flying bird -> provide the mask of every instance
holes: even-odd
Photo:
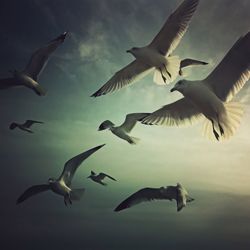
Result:
[[[154,81],[158,84],[164,84],[169,83],[175,80],[179,73],[181,74],[184,67],[194,65],[204,65],[204,62],[191,59],[192,60],[186,60],[180,61],[179,57],[171,55],[178,45],[187,30],[192,17],[200,0],[184,0],[182,4],[173,12],[167,20],[162,28],[149,45],[139,48],[135,47],[126,51],[135,57],[135,60],[120,70],[97,91],[91,97],[97,97],[115,91],[140,79],[154,70]]]
[[[63,171],[61,175],[58,179],[53,178],[49,178],[48,180],[48,184],[36,185],[29,188],[18,198],[17,203],[18,204],[35,195],[49,190],[53,191],[55,193],[64,197],[64,201],[65,205],[72,204],[72,200],[76,201],[80,199],[83,194],[85,190],[84,188],[78,189],[72,189],[71,187],[71,183],[75,173],[77,169],[81,164],[84,160],[85,160],[91,155],[104,146],[105,144],[98,146],[88,150],[72,158],[65,163]]]
[[[46,45],[36,50],[32,55],[29,61],[24,70],[20,72],[16,70],[10,71],[14,76],[9,78],[0,79],[0,89],[7,89],[15,87],[26,87],[32,89],[36,94],[40,96],[45,96],[46,92],[43,88],[38,82],[38,78],[40,74],[45,67],[51,54],[56,50],[58,46],[64,42],[67,32],[65,32],[59,36],[51,41]]]
[[[107,129],[109,129],[113,134],[122,139],[127,141],[128,143],[133,144],[137,144],[137,143],[139,140],[139,138],[133,137],[128,134],[132,131],[138,120],[139,121],[150,114],[151,113],[132,113],[127,115],[125,120],[123,124],[119,126],[115,126],[115,124],[108,120],[105,121],[101,123],[98,130],[101,131]]]
[[[106,177],[114,181],[116,181],[116,179],[112,177],[111,176],[104,173],[101,173],[97,174],[93,171],[91,171],[91,175],[86,178],[89,178],[95,182],[96,182],[102,185],[106,186],[107,184],[102,181],[106,178]]]
[[[182,208],[186,206],[187,202],[191,202],[195,200],[189,196],[187,190],[180,184],[178,182],[176,186],[171,186],[156,188],[144,188],[136,192],[130,196],[118,205],[115,209],[116,212],[129,208],[142,202],[156,200],[176,200],[177,204],[177,210],[178,212],[182,210]]]
[[[14,130],[15,128],[19,128],[21,130],[31,133],[32,133],[34,132],[30,129],[33,124],[42,124],[44,123],[40,121],[30,120],[26,120],[25,123],[22,124],[14,122],[10,124],[9,129]]]
[[[142,123],[152,125],[157,125],[178,126],[187,123],[191,124],[195,121],[205,117],[205,122],[203,132],[204,135],[211,139],[218,139],[216,140],[226,139],[233,135],[239,124],[243,113],[243,109],[241,104],[237,102],[231,102],[232,98],[236,95],[250,78],[250,31],[244,36],[240,37],[223,59],[213,71],[211,74],[204,79],[199,81],[194,81],[180,80],[170,91],[179,91],[184,97],[176,102],[166,105],[142,119]]]

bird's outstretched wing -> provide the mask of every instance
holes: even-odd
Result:
[[[122,88],[125,86],[130,84],[135,81],[140,79],[144,76],[149,73],[152,68],[151,67],[140,62],[136,60],[135,60],[119,71],[115,73],[113,77],[106,83],[97,91],[93,94],[92,93],[91,97],[96,97],[110,93]]]
[[[30,128],[33,124],[38,123],[39,124],[43,124],[43,122],[34,120],[26,120],[26,122],[22,125],[28,128]]]
[[[152,125],[159,125],[174,126],[178,126],[187,124],[192,124],[204,115],[188,100],[185,97],[173,103],[169,104],[166,105],[147,116],[141,121],[143,124]]]
[[[183,60],[182,60],[180,64],[180,67],[181,69],[185,67],[192,66],[202,65],[206,65],[209,63],[202,61],[197,60],[193,59],[187,58]]]
[[[222,101],[227,102],[231,100],[239,91],[250,78],[250,31],[245,36],[241,37],[234,45],[219,64],[213,71],[204,81],[214,92]]]
[[[42,184],[44,185],[35,185],[29,188],[18,198],[16,203],[18,204],[24,201],[32,196],[33,196],[42,192],[44,192],[50,190],[50,186],[46,184]]]
[[[72,158],[65,163],[63,172],[62,173],[58,180],[63,180],[67,186],[70,186],[71,184],[72,179],[75,173],[75,172],[82,162],[86,159],[91,155],[104,146],[105,144],[98,146],[88,150]]]
[[[56,50],[59,45],[63,43],[67,34],[67,32],[65,32],[59,36],[55,39],[49,42],[49,44],[35,51],[32,55],[29,62],[24,70],[24,72],[35,80],[37,80],[38,76],[42,71],[44,67],[45,67],[50,55]]]
[[[0,79],[0,89],[6,89],[19,86],[22,86],[22,84],[17,82],[17,80],[15,78],[11,77],[9,78],[4,78]]]
[[[156,50],[162,54],[167,56],[171,54],[175,49],[177,47],[188,28],[191,19],[196,9],[199,2],[199,0],[184,0],[180,6],[171,14],[160,31],[153,40],[150,44],[149,47],[156,49]]]
[[[122,129],[127,133],[131,132],[131,131],[134,127],[136,124],[136,122],[141,120],[151,114],[149,113],[133,113],[126,115],[126,117],[124,123],[119,127]]]
[[[144,188],[138,191],[130,196],[122,202],[116,207],[114,211],[118,211],[129,208],[142,202],[155,200],[155,199],[159,200],[166,199],[173,200],[171,199],[176,199],[176,190],[175,188],[173,195],[171,189],[171,194],[169,191],[169,196],[164,193],[165,188],[161,187],[163,188]]]
[[[112,180],[117,181],[117,180],[109,175],[108,175],[104,173],[101,173],[99,174],[100,178],[104,179],[106,177],[111,179]]]

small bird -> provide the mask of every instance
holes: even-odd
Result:
[[[107,184],[101,181],[106,177],[114,181],[116,181],[116,179],[104,173],[99,173],[98,175],[93,171],[91,171],[91,175],[86,178],[89,178],[95,182],[96,182],[102,185],[106,186]]]
[[[151,113],[132,113],[127,115],[125,120],[123,124],[115,127],[115,124],[108,120],[105,121],[100,125],[98,130],[101,131],[107,129],[108,129],[115,135],[131,144],[136,144],[139,140],[139,138],[133,137],[129,135],[128,135],[132,130],[138,121],[149,115]]]
[[[204,127],[203,134],[210,139],[215,139],[220,140],[227,139],[233,135],[239,125],[243,113],[243,109],[241,104],[237,102],[231,102],[232,98],[236,95],[250,78],[250,31],[244,36],[240,37],[223,59],[207,78],[199,81],[192,81],[182,80],[176,83],[170,92],[178,91],[185,97],[175,102],[167,105],[166,105],[152,113],[148,116],[142,119],[142,124],[156,125],[178,126],[187,123],[191,124],[199,119],[204,118],[205,122]]]
[[[180,184],[178,182],[176,186],[171,186],[156,188],[144,188],[136,192],[130,196],[117,206],[114,211],[118,212],[119,211],[129,208],[142,202],[156,200],[176,200],[177,204],[177,210],[178,212],[182,210],[182,208],[186,206],[187,202],[191,202],[195,200],[189,196],[187,190]]]
[[[171,14],[160,31],[148,46],[139,48],[135,47],[126,51],[134,56],[135,60],[120,70],[97,91],[91,97],[97,97],[112,92],[132,83],[142,78],[154,70],[154,82],[160,85],[173,82],[179,74],[182,74],[182,68],[194,65],[204,65],[208,63],[191,59],[186,59],[182,61],[176,56],[171,55],[178,45],[187,30],[192,17],[200,0],[184,0],[182,4],[177,8],[175,12]]]
[[[48,180],[48,184],[36,185],[29,188],[17,199],[17,204],[18,204],[35,195],[42,192],[50,190],[59,195],[63,196],[64,198],[64,203],[66,207],[69,204],[67,203],[72,204],[72,200],[76,201],[80,200],[80,199],[83,194],[85,190],[84,188],[78,189],[72,189],[71,186],[71,182],[77,169],[85,159],[86,159],[91,155],[104,146],[105,144],[98,146],[88,150],[72,158],[65,163],[63,171],[61,175],[58,179],[53,178],[49,178]]]
[[[42,124],[44,123],[40,121],[30,120],[26,120],[25,123],[21,124],[14,122],[10,124],[9,129],[14,130],[15,128],[19,128],[19,129],[30,133],[34,133],[33,132],[30,128],[33,124]]]
[[[36,94],[40,96],[45,96],[46,92],[38,82],[37,83],[39,75],[45,67],[50,56],[57,48],[59,45],[63,43],[67,34],[67,32],[65,32],[59,36],[51,41],[45,46],[35,51],[32,55],[29,62],[24,70],[20,72],[16,70],[10,70],[10,73],[14,74],[13,75],[13,77],[9,78],[0,79],[0,89],[7,89],[15,87],[26,87],[32,89]]]

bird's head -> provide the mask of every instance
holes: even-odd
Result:
[[[107,120],[103,122],[102,122],[99,127],[98,130],[99,131],[106,130],[104,129],[109,129],[113,127],[114,127],[115,123],[114,125],[111,121]]]
[[[94,171],[91,171],[91,174],[86,178],[91,178],[96,175]]]
[[[139,50],[139,48],[138,47],[134,47],[130,49],[125,52],[130,53],[135,56],[136,56]]]
[[[183,92],[187,86],[188,85],[188,81],[184,80],[181,80],[177,82],[174,87],[170,90],[171,92],[178,91],[181,93],[183,93]]]
[[[48,180],[48,184],[54,183],[56,180],[55,178],[49,178]]]
[[[11,123],[9,127],[10,130],[12,130],[16,128],[17,126],[17,124],[15,123]]]

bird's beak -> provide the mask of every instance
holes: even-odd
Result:
[[[127,53],[131,53],[131,50],[126,50]]]
[[[178,90],[174,87],[169,91],[172,92],[176,91]]]

